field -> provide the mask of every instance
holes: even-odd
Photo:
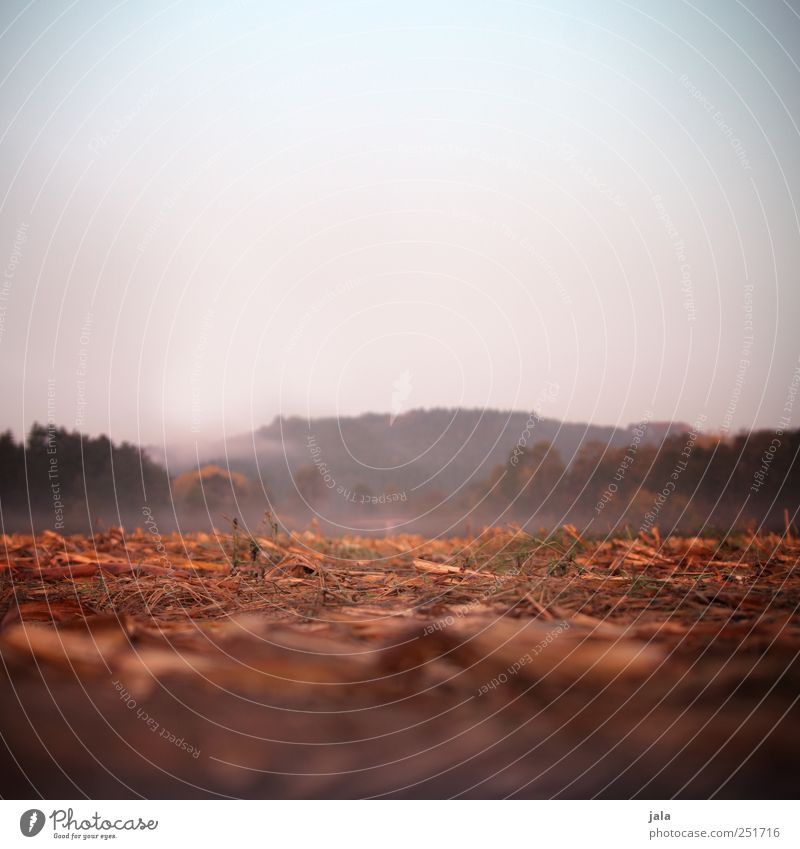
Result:
[[[512,527],[489,529],[470,539],[428,540],[414,536],[326,539],[312,532],[251,537],[235,527],[228,532],[165,537],[113,528],[92,537],[5,535],[0,560],[0,654],[2,658],[2,797],[453,797],[797,797],[800,604],[799,545],[791,536],[740,534],[724,539],[641,536],[591,541],[567,526],[543,540]]]

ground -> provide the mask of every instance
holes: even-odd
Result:
[[[240,530],[166,537],[114,528],[91,537],[6,535],[0,561],[2,790],[3,797],[450,797],[796,797],[799,741],[792,729],[800,713],[798,544],[792,537],[743,533],[725,539],[661,537],[657,530],[623,538],[590,540],[569,525],[544,539],[513,528],[490,528],[471,538],[428,540],[407,534],[383,538],[324,538],[312,532],[251,537]]]

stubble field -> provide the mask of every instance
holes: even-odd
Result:
[[[660,537],[657,530],[637,537],[590,540],[569,525],[544,539],[512,527],[488,529],[469,539],[428,540],[407,534],[380,538],[324,538],[313,532],[251,536],[240,530],[166,537],[114,528],[91,537],[5,535],[0,561],[2,792],[3,797],[450,797],[795,797],[797,792],[800,619],[799,544],[789,535],[739,534],[728,539]]]

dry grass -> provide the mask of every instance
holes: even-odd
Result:
[[[785,730],[798,698],[796,655],[800,645],[798,543],[776,535],[661,539],[657,531],[634,539],[585,540],[569,525],[548,539],[536,539],[516,529],[489,529],[471,539],[426,540],[415,536],[327,539],[312,533],[252,538],[237,532],[169,537],[158,548],[149,533],[114,530],[92,538],[5,536],[0,597],[0,648],[14,710],[4,712],[4,736],[21,767],[9,795],[65,791],[77,780],[82,790],[110,795],[452,795],[652,795],[772,792],[785,767],[793,785],[797,742]],[[162,726],[180,730],[204,755],[188,765],[184,749],[160,745],[118,698],[120,686]],[[57,749],[68,780],[44,767]]]

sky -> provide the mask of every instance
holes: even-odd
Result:
[[[562,420],[624,425],[645,419],[699,422],[709,431],[798,426],[800,215],[800,9],[787,2],[536,2],[488,0],[401,2],[4,2],[0,30],[0,425],[22,435],[37,420],[142,443],[187,443],[255,429],[279,415],[349,415],[442,406],[531,410]]]

